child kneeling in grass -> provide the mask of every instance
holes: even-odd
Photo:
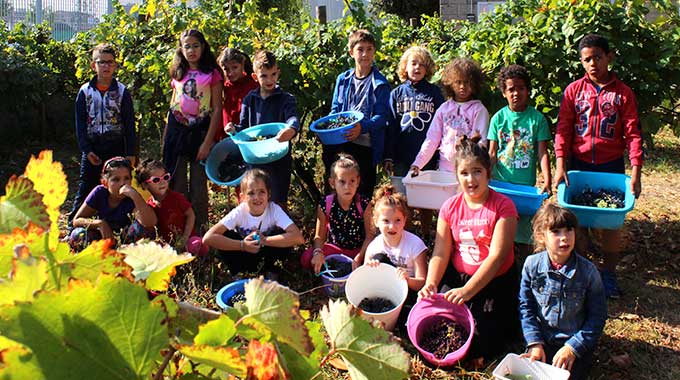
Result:
[[[210,228],[203,238],[203,243],[219,250],[218,256],[227,263],[232,275],[241,272],[255,272],[259,270],[259,264],[263,259],[265,272],[270,272],[269,278],[276,280],[275,261],[283,260],[291,255],[291,248],[304,242],[304,237],[299,229],[278,204],[271,201],[271,188],[269,176],[262,169],[252,169],[247,171],[241,181],[241,203],[231,211],[215,225]]]
[[[593,352],[604,327],[607,316],[607,305],[604,288],[598,271],[594,264],[574,251],[578,222],[576,216],[570,211],[551,203],[546,203],[537,213],[533,222],[534,239],[537,248],[545,250],[530,256],[526,259],[522,273],[519,308],[523,333],[528,349],[523,356],[549,363],[557,367],[566,369],[571,372],[570,380],[586,379],[591,365]]]

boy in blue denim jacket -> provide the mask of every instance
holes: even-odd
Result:
[[[528,349],[523,356],[549,363],[557,367],[566,369],[571,372],[570,380],[586,379],[592,362],[593,351],[603,330],[607,316],[607,303],[600,275],[594,264],[574,251],[578,221],[575,215],[570,211],[551,203],[547,203],[537,213],[533,222],[533,231],[536,247],[544,250],[528,257],[524,264],[520,286],[519,305],[522,330]]]

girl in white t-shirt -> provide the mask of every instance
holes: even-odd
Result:
[[[300,230],[282,209],[275,203],[270,201],[270,180],[268,175],[260,169],[251,169],[246,172],[241,182],[241,189],[240,204],[232,210],[206,233],[203,239],[203,243],[218,249],[220,258],[226,262],[232,274],[244,271],[251,272],[258,271],[260,262],[264,259],[264,269],[268,272],[275,272],[274,264],[277,260],[284,259],[290,256],[292,247],[303,243],[304,239]]]
[[[365,257],[365,265],[376,266],[382,261],[397,267],[398,273],[401,278],[407,281],[409,289],[417,292],[424,285],[427,272],[427,248],[421,239],[410,232],[404,230],[408,216],[409,210],[405,196],[394,189],[393,185],[384,185],[376,190],[373,200],[374,207],[373,220],[380,233],[367,247]]]

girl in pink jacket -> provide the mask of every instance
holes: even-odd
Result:
[[[445,68],[442,74],[442,83],[445,96],[449,99],[438,108],[423,144],[411,167],[412,175],[417,175],[422,167],[428,163],[437,149],[439,150],[439,170],[455,172],[454,158],[456,141],[463,135],[470,137],[477,135],[481,137],[479,144],[486,147],[489,122],[489,113],[480,100],[475,99],[481,90],[482,74],[480,66],[473,60],[469,58],[456,58]]]

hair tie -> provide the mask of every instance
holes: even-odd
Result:
[[[384,193],[387,196],[391,196],[392,194],[392,190],[390,189],[386,189]]]

